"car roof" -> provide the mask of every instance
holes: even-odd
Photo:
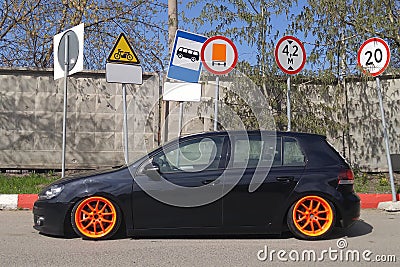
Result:
[[[295,137],[316,137],[326,139],[326,136],[318,134],[313,133],[295,132],[289,131],[291,132],[279,131],[257,130],[233,130],[231,131],[218,131],[204,132],[185,135],[180,137],[181,138],[194,137],[208,136],[223,135],[231,135],[233,136],[238,135],[242,135],[247,133],[249,135],[258,134],[262,133],[268,135],[285,136],[297,138]]]

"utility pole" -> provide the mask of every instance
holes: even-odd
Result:
[[[168,0],[168,39],[169,53],[171,54],[173,47],[174,42],[175,34],[178,28],[178,19],[177,4],[177,0]]]
[[[348,91],[346,80],[347,73],[346,58],[346,40],[356,37],[354,36],[346,37],[342,31],[340,34],[340,39],[338,43],[339,44],[338,49],[338,69],[339,83],[342,88],[344,96],[344,108],[343,108],[346,127],[343,137],[343,156],[349,161],[350,165],[352,161],[351,158],[351,140],[350,131],[351,127],[350,126],[349,111],[348,104],[349,106]],[[346,150],[345,143],[347,143],[347,152]]]
[[[262,17],[261,22],[261,67],[263,94],[264,92],[265,97],[267,97],[266,83],[265,78],[265,71],[266,57],[265,52],[266,54],[265,43],[266,32],[265,13],[265,4],[264,0],[260,1],[261,16]]]
[[[168,41],[169,53],[170,57],[173,49],[174,40],[176,32],[178,28],[178,19],[177,4],[177,0],[168,0]],[[168,101],[164,101],[164,125],[163,140],[164,142],[168,141],[168,125],[169,107],[169,103]]]
[[[346,80],[346,74],[347,76],[346,67],[346,45],[344,39],[344,35],[342,34],[341,42],[342,46],[341,57],[340,66],[341,64],[341,70],[342,86],[344,94],[345,100],[345,107],[346,129],[347,152],[347,158],[350,164],[351,164],[351,149],[350,128],[351,130],[350,124],[349,113],[348,104],[349,106],[348,92]]]

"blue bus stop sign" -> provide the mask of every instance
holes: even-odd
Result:
[[[198,83],[202,66],[200,55],[201,49],[203,44],[207,39],[207,37],[180,30],[177,30],[173,49],[171,56],[167,77],[173,79],[180,81],[194,83]]]

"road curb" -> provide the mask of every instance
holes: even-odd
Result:
[[[34,202],[38,199],[38,195],[36,194],[0,194],[0,210],[10,210],[23,209],[27,209],[32,210]]]
[[[0,194],[0,210],[5,210],[28,209],[32,210],[34,202],[38,199],[38,195],[34,194]],[[375,209],[378,208],[378,204],[381,202],[390,201],[392,200],[392,194],[358,194],[361,200],[361,209],[367,209],[371,208]],[[397,194],[397,200],[400,200],[400,194]]]
[[[374,208],[374,209],[378,208],[378,204],[381,202],[391,201],[392,199],[392,194],[356,194],[360,197],[361,201],[361,208],[363,209]],[[397,194],[397,200],[399,200],[400,198],[400,194]]]

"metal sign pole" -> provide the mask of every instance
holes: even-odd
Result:
[[[179,113],[178,130],[178,137],[182,136],[181,135],[181,133],[183,122],[183,107],[184,102],[182,101],[180,101],[179,104]],[[176,165],[179,169],[180,163],[180,155],[181,153],[180,148],[176,156]]]
[[[62,151],[62,178],[66,177],[65,176],[65,168],[66,148],[66,127],[67,107],[67,80],[69,69],[69,37],[70,36],[66,35],[65,43],[64,64],[64,101],[63,122],[63,130]]]
[[[162,132],[161,132],[163,128],[162,125],[162,112],[163,108],[162,107],[163,103],[162,99],[163,91],[163,86],[162,73],[160,70],[158,73],[159,82],[158,107],[158,145],[160,145],[162,144],[164,140],[164,136]]]
[[[217,131],[218,125],[218,110],[219,92],[219,76],[217,76],[216,79],[216,85],[214,101],[214,131]]]
[[[382,96],[381,92],[380,83],[379,77],[376,77],[377,89],[380,107],[381,116],[383,128],[383,132],[385,141],[386,148],[386,152],[388,164],[389,172],[391,186],[392,196],[392,201],[396,203],[396,195],[394,181],[393,173],[390,155],[389,141],[387,132],[385,119],[384,112]]]
[[[291,111],[290,94],[290,78],[291,80],[290,75],[287,80],[287,116],[288,122],[287,131],[291,131]]]
[[[183,106],[184,102],[182,101],[180,101],[179,104],[179,113],[178,130],[178,137],[182,136],[181,135],[182,128],[183,124]]]
[[[127,110],[126,91],[126,84],[122,84],[123,103],[123,110],[124,116],[123,123],[124,141],[124,147],[125,161],[127,165],[129,162],[128,142],[128,127]]]

